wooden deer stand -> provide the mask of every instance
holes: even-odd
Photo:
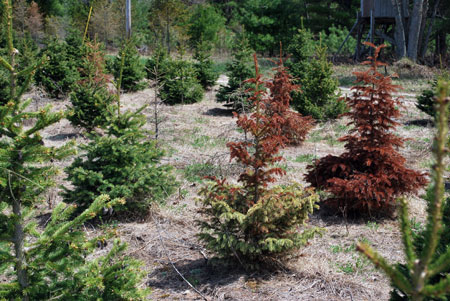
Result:
[[[337,55],[340,51],[350,35],[356,30],[357,34],[357,42],[354,57],[354,59],[358,61],[362,59],[370,50],[362,44],[364,35],[366,35],[365,41],[375,42],[375,38],[379,39],[376,43],[382,44],[385,40],[390,42],[391,44],[395,44],[395,40],[394,36],[396,20],[395,21],[396,9],[392,3],[392,0],[361,0],[361,8],[357,15],[357,19],[349,33],[336,54]],[[401,12],[406,24],[408,17],[408,11],[407,0],[395,0],[399,2]]]

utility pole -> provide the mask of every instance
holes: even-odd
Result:
[[[131,37],[131,0],[126,0],[126,9],[125,7],[126,13],[126,37],[128,41]]]

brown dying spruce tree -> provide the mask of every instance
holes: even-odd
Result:
[[[325,203],[337,209],[341,212],[390,214],[393,210],[396,197],[406,193],[414,193],[427,183],[425,175],[405,167],[405,159],[397,150],[403,145],[404,139],[392,133],[398,124],[395,119],[399,117],[400,113],[396,106],[400,106],[399,99],[392,96],[400,87],[392,84],[392,77],[383,75],[377,71],[378,67],[386,65],[377,60],[380,52],[385,45],[377,46],[370,43],[365,43],[375,49],[374,54],[361,64],[371,66],[368,70],[361,72],[355,72],[356,80],[352,95],[344,98],[351,110],[344,115],[351,119],[348,125],[353,126],[348,135],[341,137],[339,141],[345,142],[345,152],[340,156],[329,155],[308,166],[309,171],[305,178],[313,186],[331,193]]]
[[[299,90],[300,86],[293,84],[293,78],[284,65],[282,57],[282,49],[280,44],[280,55],[279,60],[275,62],[278,66],[273,69],[275,73],[272,81],[267,81],[266,86],[270,91],[269,103],[266,106],[266,114],[269,116],[281,116],[283,119],[280,125],[281,133],[286,139],[286,144],[291,145],[298,145],[305,140],[306,136],[314,125],[314,119],[310,116],[304,116],[290,109],[290,103],[292,99],[291,95],[292,91]]]

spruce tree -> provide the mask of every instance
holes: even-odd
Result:
[[[433,166],[433,181],[428,198],[428,217],[424,232],[416,240],[412,234],[407,201],[401,198],[400,226],[406,262],[404,265],[393,265],[367,244],[359,243],[356,248],[366,255],[376,266],[384,271],[391,280],[395,290],[392,296],[392,300],[411,300],[415,301],[428,300],[447,300],[450,293],[450,278],[448,273],[450,266],[449,232],[448,228],[449,221],[447,213],[449,207],[444,195],[444,172],[446,168],[444,164],[445,158],[448,154],[448,108],[450,100],[447,96],[450,88],[450,82],[440,81],[437,86],[438,91],[436,100],[437,106],[437,124],[438,130],[435,138],[433,150],[436,162]]]
[[[123,90],[127,92],[140,90],[144,89],[147,85],[143,81],[145,77],[145,66],[136,48],[134,41],[130,39],[130,40],[125,41],[120,51],[118,56],[114,59],[113,66],[113,74],[116,80],[118,80],[120,76],[122,78],[121,85]],[[122,59],[123,61],[123,68],[122,65]]]
[[[354,126],[345,137],[340,137],[339,141],[345,142],[346,151],[339,156],[331,155],[325,156],[309,166],[306,180],[314,187],[328,191],[332,195],[324,202],[338,212],[351,212],[359,215],[376,213],[389,215],[395,207],[395,198],[404,194],[416,192],[427,183],[425,175],[420,172],[410,169],[405,166],[406,159],[397,151],[403,144],[404,140],[393,133],[398,123],[394,120],[400,116],[400,112],[396,107],[401,103],[391,95],[400,87],[393,85],[391,76],[385,76],[378,71],[379,66],[386,66],[378,60],[378,55],[384,45],[376,47],[370,43],[365,43],[369,46],[374,48],[374,55],[362,64],[371,65],[365,72],[355,72],[358,84],[352,88],[353,93],[345,99],[351,109],[346,115],[352,120],[348,124]]]
[[[95,42],[86,42],[84,49],[83,61],[80,70],[80,75],[81,79],[74,85],[72,93],[70,95],[70,100],[72,104],[72,110],[68,118],[74,126],[79,126],[85,128],[88,132],[92,131],[95,127],[106,127],[115,110],[113,103],[115,102],[115,96],[109,91],[108,84],[110,81],[109,77],[105,74],[105,61],[103,52],[100,44]]]
[[[13,44],[11,4],[9,0],[4,0],[4,23],[7,30],[7,41],[8,59],[0,58],[0,65],[10,74],[10,96],[8,102],[0,107],[0,271],[6,281],[0,284],[0,298],[7,300],[48,300],[56,298],[64,300],[143,300],[147,292],[138,288],[145,274],[138,267],[142,264],[121,254],[126,246],[117,241],[106,255],[95,258],[87,258],[99,246],[104,247],[109,234],[87,239],[81,229],[84,222],[95,216],[100,209],[110,207],[124,201],[117,199],[112,201],[105,195],[98,197],[90,207],[80,215],[69,221],[75,207],[61,203],[55,208],[47,224],[42,227],[37,226],[33,209],[38,207],[47,189],[55,183],[53,179],[57,172],[56,167],[51,164],[54,160],[60,160],[73,153],[73,142],[59,147],[47,147],[39,132],[64,118],[65,112],[52,112],[50,105],[36,111],[30,110],[31,99],[23,101],[22,96],[28,86],[16,86],[18,76],[24,76],[28,85],[36,69],[42,62],[34,63],[22,72],[17,65],[16,58],[17,52]]]
[[[119,75],[115,84],[117,90],[116,99],[116,113],[111,117],[104,136],[94,133],[89,137],[93,140],[88,144],[80,146],[82,153],[66,170],[68,175],[67,179],[72,182],[73,188],[64,188],[64,197],[66,201],[77,204],[79,210],[88,208],[98,194],[107,194],[114,198],[123,196],[127,202],[124,206],[117,207],[120,210],[127,210],[142,214],[147,213],[152,202],[161,201],[168,197],[173,191],[176,185],[173,177],[170,173],[170,166],[160,165],[160,159],[165,153],[158,148],[155,141],[149,140],[149,133],[142,128],[146,122],[145,115],[141,114],[146,107],[145,105],[134,112],[129,111],[121,112],[120,96],[122,77],[125,67],[126,56],[123,56],[119,71]]]
[[[74,54],[69,52],[70,46],[64,41],[60,41],[54,38],[48,42],[48,44],[46,49],[41,52],[41,54],[47,57],[44,64],[36,73],[35,78],[36,84],[41,85],[51,97],[58,98],[66,95],[71,89],[73,84],[79,80],[79,72],[78,74],[79,61],[74,59]],[[77,55],[79,57],[82,49],[79,49]]]
[[[301,233],[295,228],[306,223],[308,216],[317,205],[318,196],[311,190],[304,190],[299,184],[293,183],[288,185],[268,187],[269,183],[275,182],[277,177],[285,174],[284,170],[275,165],[284,158],[278,155],[280,148],[284,147],[287,139],[281,131],[285,121],[283,116],[273,115],[267,115],[265,108],[276,103],[272,100],[273,95],[267,95],[266,87],[259,73],[255,54],[256,77],[248,80],[254,87],[253,94],[250,99],[254,111],[249,115],[239,115],[237,125],[251,135],[252,139],[240,142],[230,142],[226,145],[230,148],[231,159],[235,159],[246,167],[244,172],[239,176],[240,185],[233,185],[226,183],[226,179],[221,180],[214,178],[212,183],[203,187],[200,193],[202,205],[201,211],[205,217],[204,221],[199,222],[201,229],[199,237],[207,247],[225,258],[234,257],[242,264],[248,267],[257,267],[259,263],[276,256],[285,254],[290,250],[304,245],[308,240],[320,231],[316,228],[304,229]],[[285,87],[289,85],[277,83],[276,87]],[[284,104],[285,100],[280,100],[280,104]]]
[[[203,99],[204,91],[198,79],[197,71],[193,63],[193,62],[178,58],[170,61],[165,73],[162,77],[162,86],[160,92],[160,97],[165,103],[173,105],[174,104],[190,104],[199,102]]]
[[[217,102],[222,102],[236,110],[245,110],[250,105],[247,100],[252,94],[246,91],[252,86],[248,83],[244,83],[244,81],[255,76],[251,66],[251,57],[252,51],[248,43],[248,40],[243,33],[242,35],[237,37],[234,43],[233,52],[233,58],[231,62],[227,64],[226,68],[229,79],[226,86],[220,86],[219,90],[216,96]]]
[[[212,48],[205,40],[201,40],[197,45],[194,51],[194,58],[196,61],[194,64],[195,70],[196,68],[197,77],[200,83],[204,89],[208,89],[214,86],[219,76],[213,69],[213,62],[211,58],[211,54]]]
[[[315,119],[321,121],[337,118],[341,114],[345,112],[346,108],[345,103],[338,101],[338,96],[336,92],[338,88],[338,84],[336,80],[332,78],[332,65],[327,59],[327,53],[326,48],[314,43],[312,32],[302,27],[294,37],[288,49],[291,54],[291,62],[287,64],[293,76],[297,79],[295,83],[300,85],[301,89],[293,93],[292,106],[300,113],[305,116],[311,116]]]

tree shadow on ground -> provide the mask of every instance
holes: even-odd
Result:
[[[210,109],[202,114],[204,115],[209,116],[215,116],[232,117],[233,115],[233,111],[232,109],[224,108],[220,108],[217,107]]]
[[[413,120],[410,120],[404,123],[405,126],[411,125],[423,127],[433,127],[434,125],[434,123],[432,119],[417,119]]]
[[[238,281],[243,277],[244,281],[257,279],[266,280],[273,276],[273,271],[247,271],[240,265],[236,263],[226,262],[220,259],[212,258],[208,260],[202,258],[191,260],[186,259],[175,262],[174,264],[180,273],[198,290],[205,295],[211,295],[220,288]],[[156,269],[148,275],[149,279],[147,285],[154,289],[159,289],[166,292],[169,291],[180,293],[191,289],[188,285],[175,270],[168,261],[164,266]]]
[[[69,139],[74,139],[82,136],[84,136],[78,133],[61,133],[45,138],[51,141],[61,141]]]

